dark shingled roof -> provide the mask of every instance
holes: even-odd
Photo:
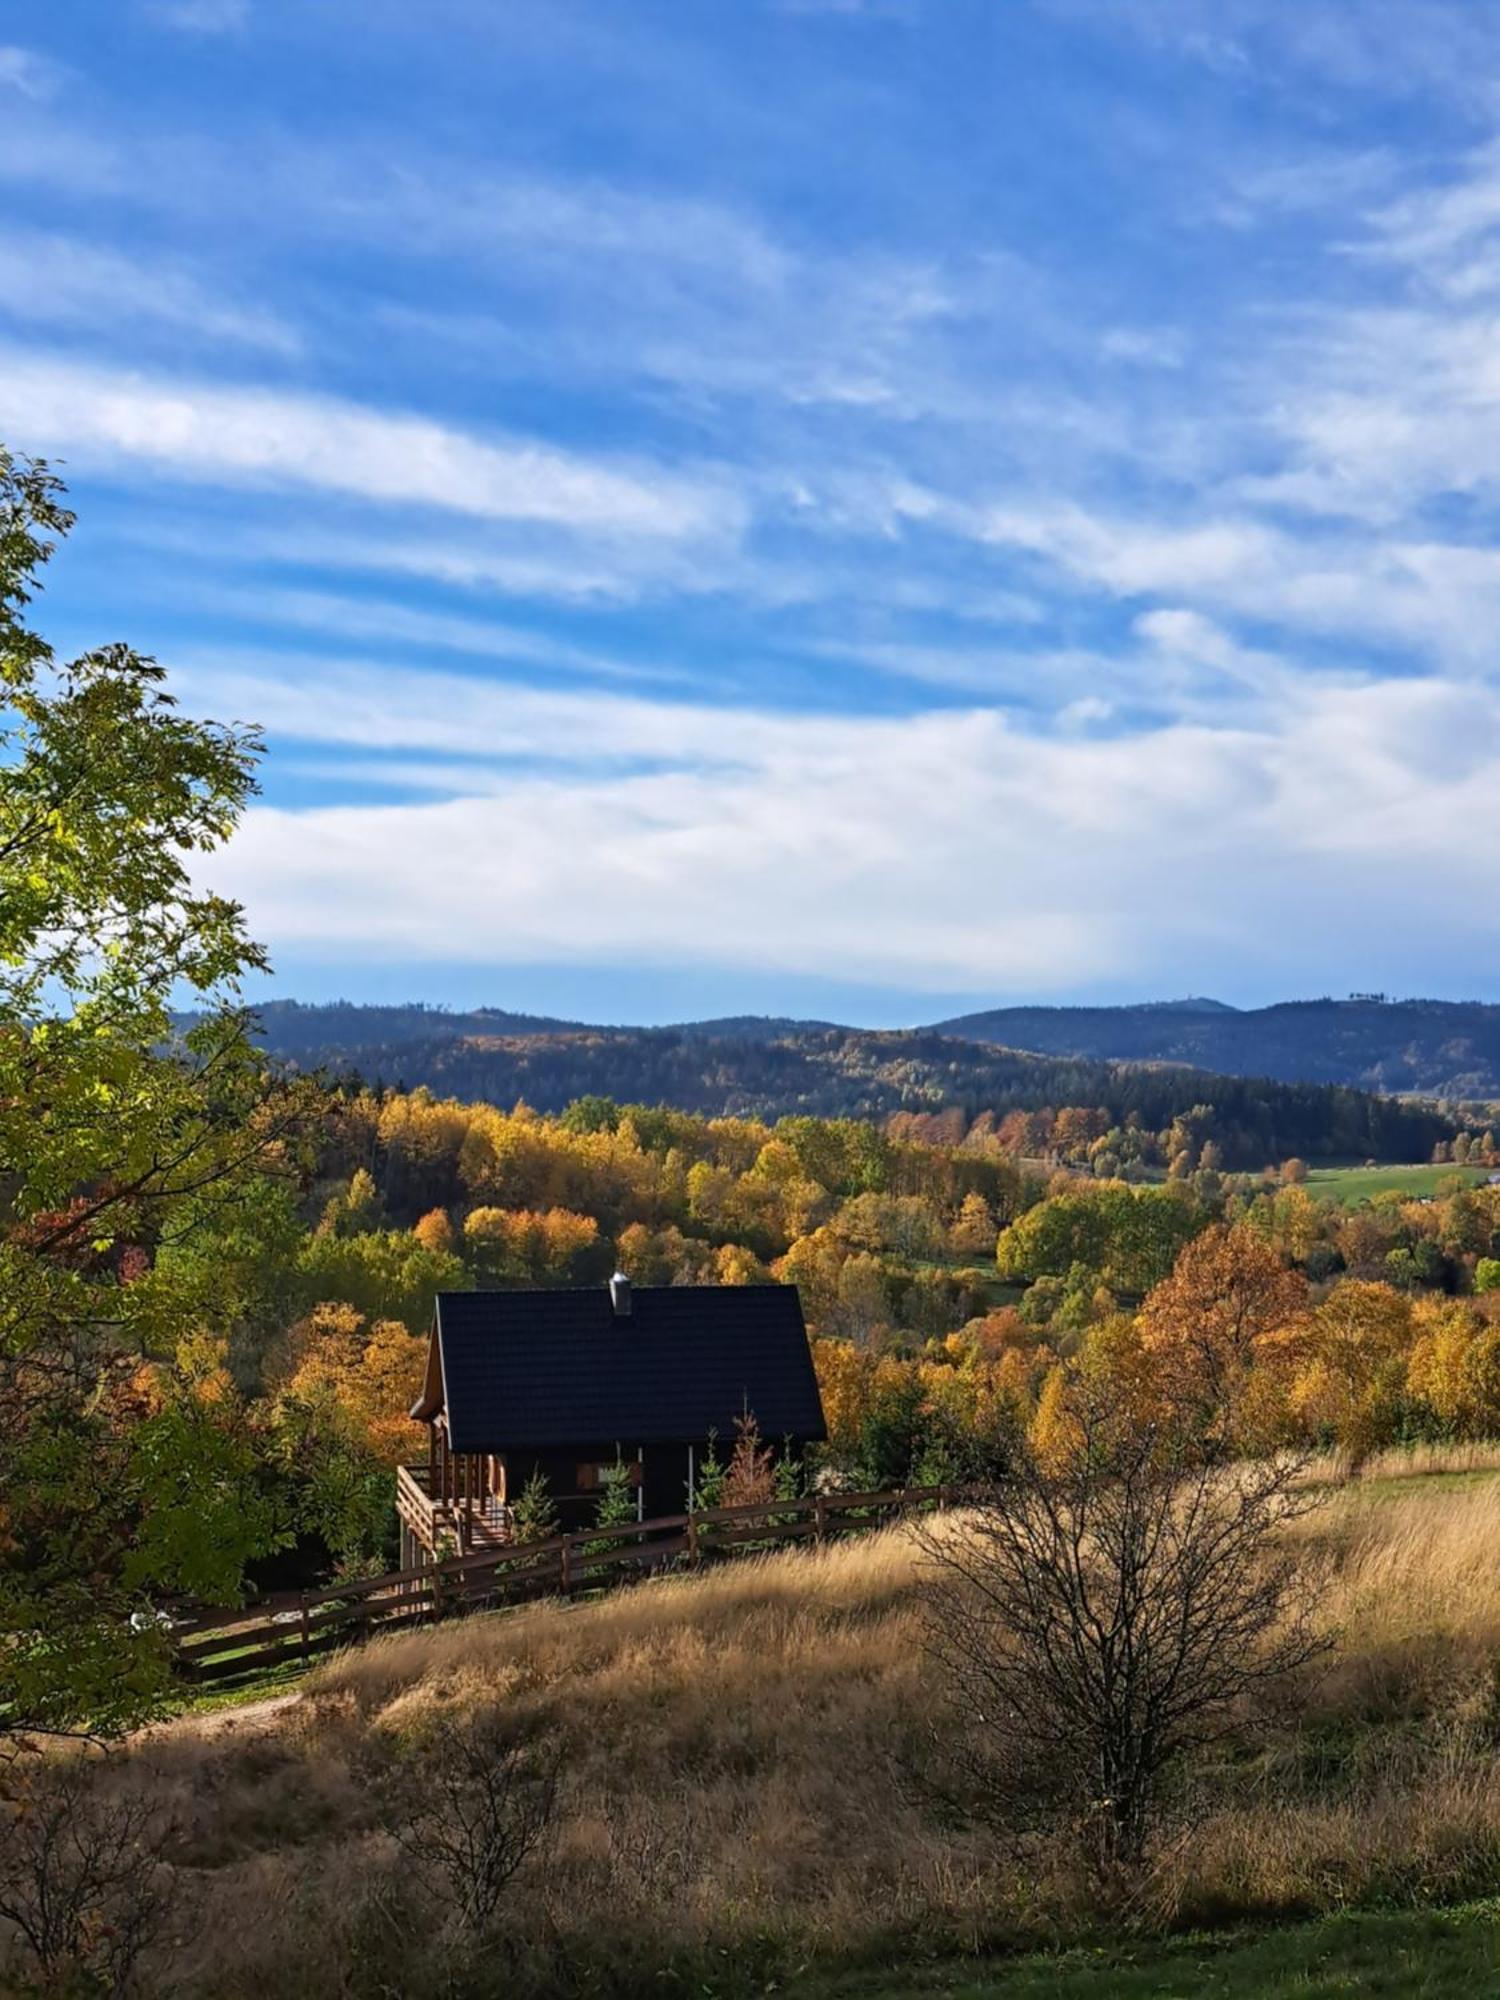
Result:
[[[586,1290],[443,1292],[436,1300],[436,1327],[451,1448],[458,1452],[501,1452],[616,1440],[626,1445],[698,1441],[713,1431],[731,1439],[736,1420],[748,1407],[765,1439],[822,1440],[826,1431],[797,1291],[794,1286],[633,1287],[629,1315],[616,1316],[606,1285]]]

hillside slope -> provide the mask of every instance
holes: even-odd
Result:
[[[1348,1984],[1349,1963],[1297,1965],[1296,1933],[1251,1951],[1232,1980],[1138,1933],[1113,1948],[1063,1825],[1031,1826],[1024,1840],[951,1809],[952,1774],[933,1749],[951,1729],[924,1636],[922,1552],[900,1528],[823,1550],[771,1554],[577,1603],[461,1620],[351,1650],[317,1672],[306,1698],[256,1733],[176,1728],[131,1746],[110,1764],[110,1783],[143,1786],[190,1832],[198,1920],[168,1935],[145,1968],[144,1988],[198,2000],[295,2000],[317,1993],[384,1990],[427,2000],[461,1991],[535,2000],[567,1993],[846,1991],[875,2000],[942,1992],[1006,1995],[977,1965],[955,1985],[894,1970],[952,1952],[1071,1943],[1100,1974],[1071,1983],[1074,1958],[1018,1963],[1016,1993],[1089,1996],[1491,1992],[1494,1939],[1392,1934],[1381,1985]],[[1395,1906],[1405,1913],[1486,1892],[1500,1845],[1500,1774],[1482,1727],[1500,1629],[1500,1590],[1490,1553],[1500,1529],[1500,1481],[1474,1473],[1470,1484],[1387,1476],[1363,1479],[1292,1531],[1320,1585],[1312,1616],[1335,1650],[1294,1706],[1246,1717],[1233,1740],[1194,1760],[1192,1841],[1173,1840],[1152,1880],[1152,1915],[1165,1930]],[[503,1717],[559,1760],[552,1844],[520,1872],[485,1948],[504,1980],[463,1984],[454,1976],[451,1879],[416,1876],[408,1856],[373,1837],[374,1780],[404,1758],[425,1774],[424,1733],[447,1717]],[[1131,1976],[1132,1945],[1149,1965],[1171,1952],[1161,1983]]]
[[[1472,1002],[1345,1000],[1320,999],[1238,1011],[1212,1001],[1095,1008],[1034,1007],[997,1009],[934,1023],[937,1033],[1055,1055],[1099,1060],[1177,1062],[1224,1074],[1270,1076],[1285,1082],[1340,1083],[1374,1091],[1472,1099],[1500,1098],[1500,1006]]]
[[[391,1035],[387,1009],[327,1009],[328,1038],[313,1033],[320,1009],[300,1008],[290,1014],[266,1010],[264,1040],[271,1053],[297,1066],[355,1073],[371,1082],[428,1087],[439,1094],[553,1112],[592,1094],[708,1114],[773,1118],[794,1114],[883,1120],[897,1112],[955,1111],[970,1122],[981,1114],[1075,1106],[1101,1109],[1115,1125],[1135,1119],[1154,1132],[1199,1106],[1209,1106],[1226,1166],[1253,1169],[1294,1154],[1310,1160],[1423,1160],[1453,1128],[1433,1110],[1326,1085],[1250,1081],[1165,1065],[1123,1065],[1037,1055],[924,1031],[884,1033],[821,1029],[723,1034],[677,1029],[604,1029],[551,1026],[527,1032],[504,1032],[496,1015],[477,1033],[473,1017],[407,1009],[406,1034]]]
[[[1013,1007],[970,1013],[906,1032],[905,1040],[941,1038],[1080,1062],[1177,1064],[1225,1076],[1263,1077],[1286,1083],[1340,1084],[1383,1094],[1409,1094],[1465,1100],[1500,1099],[1500,1004],[1419,1000],[1319,999],[1239,1011],[1213,999],[1197,998],[1113,1007]],[[260,1008],[267,1048],[304,1066],[337,1066],[389,1078],[394,1063],[408,1081],[427,1081],[412,1050],[542,1037],[645,1050],[692,1044],[812,1047],[832,1039],[851,1045],[903,1039],[819,1020],[748,1016],[678,1023],[662,1029],[601,1026],[492,1008],[455,1012],[422,1005],[305,1004],[277,1000]],[[951,1056],[964,1069],[971,1058]]]

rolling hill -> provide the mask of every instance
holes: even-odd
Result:
[[[1469,1100],[1500,1099],[1500,1006],[1482,1003],[1359,998],[1286,1002],[1247,1011],[1206,1000],[1099,1008],[1043,1007],[1005,1008],[962,1016],[933,1024],[939,1034],[1063,1057],[1181,1063],[1222,1074],[1266,1076],[1285,1082],[1340,1083],[1367,1090]]]
[[[365,1080],[509,1106],[520,1100],[551,1113],[588,1094],[709,1114],[773,1118],[793,1114],[884,1119],[899,1111],[962,1113],[965,1118],[1069,1106],[1100,1108],[1118,1125],[1134,1119],[1155,1132],[1197,1107],[1209,1106],[1226,1165],[1252,1169],[1294,1154],[1316,1161],[1424,1159],[1454,1128],[1437,1110],[1331,1084],[1242,1079],[1166,1062],[1109,1062],[1067,1055],[1038,1054],[932,1030],[876,1032],[791,1023],[737,1020],[678,1028],[595,1028],[491,1012],[451,1015],[425,1008],[295,1007],[284,1003],[263,1010],[262,1039],[270,1054],[297,1068],[356,1074]]]

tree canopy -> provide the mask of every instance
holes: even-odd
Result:
[[[236,996],[242,975],[265,964],[235,905],[197,885],[196,863],[225,840],[253,791],[257,735],[181,715],[155,662],[117,644],[62,661],[25,620],[44,566],[72,522],[52,473],[0,451],[0,1495],[0,1623],[11,1637],[0,1653],[0,1716],[10,1728],[122,1723],[151,1706],[162,1685],[160,1640],[148,1606],[155,1593],[233,1599],[247,1558],[276,1539],[274,1514],[255,1487],[244,1440],[172,1358],[204,1314],[214,1272],[172,1269],[153,1255],[195,1214],[226,1206],[286,1140],[287,1109],[272,1102]],[[172,1007],[188,993],[198,1016],[185,1036],[173,1032]]]

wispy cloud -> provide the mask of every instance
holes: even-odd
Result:
[[[134,462],[189,479],[269,481],[322,488],[375,501],[673,540],[734,529],[739,509],[728,490],[646,467],[626,468],[534,443],[497,443],[415,416],[376,410],[330,398],[165,379],[90,367],[14,350],[0,353],[0,427],[35,448]]]
[[[420,609],[389,600],[292,589],[236,590],[219,585],[206,595],[203,606],[217,613],[235,615],[260,626],[315,632],[342,640],[379,642],[388,647],[465,654],[502,671],[518,663],[554,672],[612,681],[681,682],[692,678],[685,669],[664,663],[628,662],[545,633],[497,621]]]
[[[186,333],[207,346],[229,343],[289,355],[300,347],[299,337],[283,318],[262,306],[230,302],[192,271],[171,260],[127,256],[97,243],[59,234],[0,228],[0,315],[22,323],[96,329],[103,324],[116,333],[121,326],[169,327]]]
[[[1461,0],[1306,0],[1291,11],[1278,0],[1043,0],[1049,10],[1174,52],[1216,71],[1264,88],[1268,82],[1337,88],[1390,101],[1440,89],[1478,112],[1487,104],[1500,34],[1500,24],[1489,10]]]
[[[205,708],[264,718],[296,808],[258,810],[233,863],[266,931],[365,953],[638,957],[800,967],[940,988],[1076,989],[1104,978],[1182,989],[1184,961],[1322,989],[1332,936],[1365,985],[1407,983],[1367,955],[1424,941],[1461,964],[1493,951],[1480,858],[1493,838],[1500,599],[1500,99],[1500,16],[1451,0],[1024,0],[995,9],[901,0],[915,60],[892,64],[886,7],[813,0],[798,23],[781,7],[649,9],[625,34],[604,0],[372,4],[351,43],[323,9],[261,8],[242,47],[146,36],[149,89],[82,71],[54,103],[24,66],[7,76],[0,167],[34,219],[0,228],[0,435],[68,457],[87,500],[81,554],[108,609],[125,606]],[[336,61],[341,86],[314,133],[276,81],[278,61]],[[246,26],[240,5],[190,0],[154,12],[200,34]],[[340,773],[387,804],[307,808]],[[995,116],[1000,73],[1026,116]]]
[[[197,34],[221,34],[239,31],[248,23],[250,12],[250,0],[147,0],[147,16],[165,26]]]
[[[0,89],[11,89],[36,102],[45,102],[58,95],[67,74],[63,66],[44,54],[16,45],[0,45]]]

